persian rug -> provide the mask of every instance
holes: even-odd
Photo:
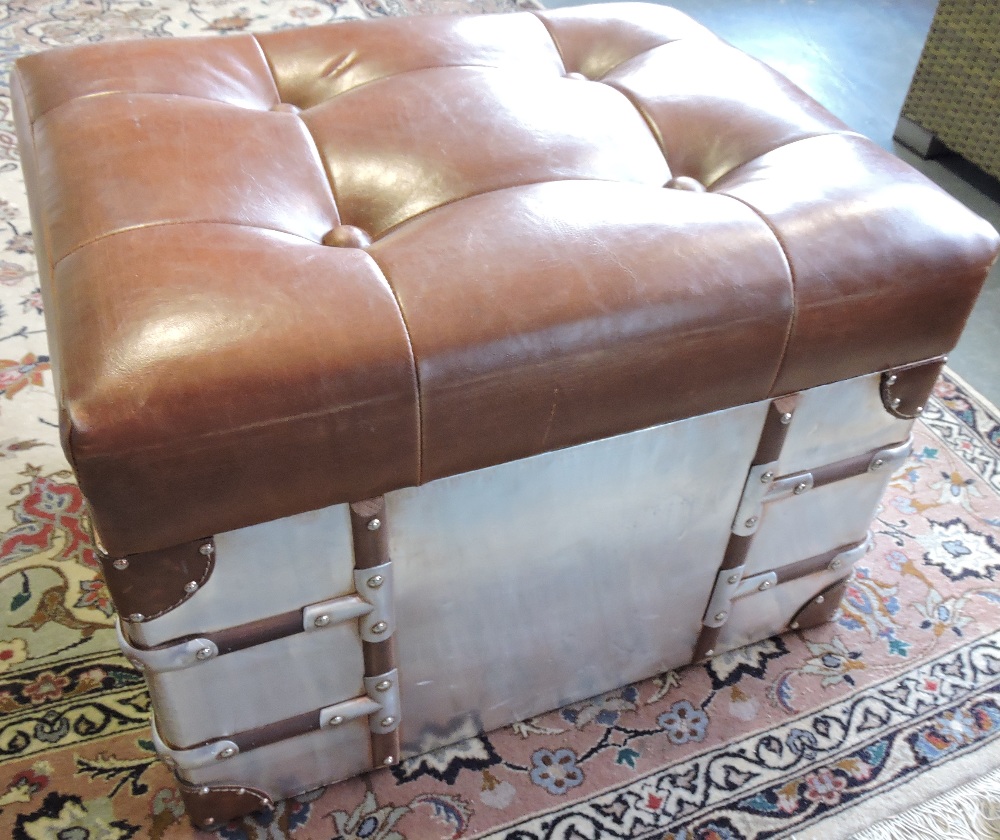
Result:
[[[891,483],[873,526],[873,549],[857,567],[841,612],[826,626],[779,637],[484,735],[447,747],[427,740],[425,756],[280,803],[274,811],[229,824],[217,833],[227,840],[262,838],[421,840],[429,838],[663,838],[669,840],[843,837],[943,792],[983,779],[1000,764],[1000,417],[959,379],[946,371],[916,428],[913,455]],[[354,17],[421,12],[511,10],[516,0],[25,0],[0,6],[0,227],[0,654],[0,838],[178,839],[194,836],[167,768],[155,759],[148,731],[149,700],[141,677],[116,651],[112,604],[98,572],[86,508],[61,453],[32,243],[6,88],[9,63],[20,55],[58,45],[127,37],[159,37],[268,29]]]

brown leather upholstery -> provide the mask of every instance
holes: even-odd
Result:
[[[67,449],[108,550],[115,555],[156,549],[209,534],[601,437],[939,355],[953,346],[996,251],[996,232],[912,170],[848,129],[781,76],[735,50],[676,11],[638,3],[492,17],[438,17],[357,22],[257,36],[113,43],[48,52],[18,61],[13,93],[36,229]]]

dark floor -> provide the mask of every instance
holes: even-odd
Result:
[[[936,0],[672,0],[662,3],[684,11],[733,44],[780,70],[852,127],[904,158],[1000,229],[1000,185],[959,160],[946,158],[925,162],[892,141],[892,134],[936,7]],[[995,267],[958,347],[950,356],[949,365],[996,405],[1000,405],[1000,268]],[[546,7],[578,5],[594,0],[544,0]]]

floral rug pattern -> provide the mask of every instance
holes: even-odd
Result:
[[[427,743],[426,756],[278,804],[276,811],[235,822],[218,832],[226,840],[285,837],[402,840],[429,838],[663,838],[667,840],[733,840],[786,836],[963,756],[973,756],[1000,739],[1000,419],[945,374],[916,429],[913,455],[891,483],[873,527],[874,549],[859,563],[836,621],[819,628],[775,638],[483,736],[472,731],[455,747]],[[180,838],[193,836],[168,769],[154,758],[148,730],[149,703],[142,678],[116,651],[111,600],[98,572],[85,505],[61,455],[38,283],[6,87],[9,65],[18,56],[57,45],[135,36],[154,37],[270,29],[346,18],[443,10],[476,12],[531,7],[527,0],[27,0],[0,7],[0,423],[0,789],[0,835],[24,840],[49,837]]]

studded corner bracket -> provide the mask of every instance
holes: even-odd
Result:
[[[204,786],[190,785],[178,779],[178,788],[190,819],[197,828],[211,830],[224,826],[229,820],[257,811],[273,808],[273,802],[267,794],[255,789],[236,786]]]
[[[215,546],[212,538],[203,538],[161,550],[114,558],[99,550],[98,554],[107,586],[118,613],[129,623],[140,623],[154,619],[176,608],[194,596],[209,580],[215,565]]]
[[[880,394],[885,410],[895,417],[902,419],[915,419],[923,413],[928,398],[947,358],[943,356],[913,364],[888,370],[882,374],[880,384]]]

